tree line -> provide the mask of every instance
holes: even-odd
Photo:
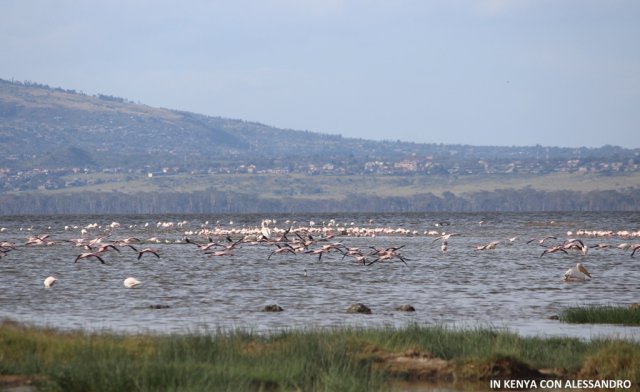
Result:
[[[89,192],[47,195],[36,193],[0,195],[0,215],[41,214],[151,214],[174,213],[289,213],[312,212],[497,212],[564,211],[637,211],[640,207],[640,193],[637,188],[586,192],[566,190],[558,191],[547,191],[525,188],[475,192],[458,195],[448,192],[439,196],[432,193],[424,193],[406,197],[382,197],[369,194],[351,194],[341,199],[306,199],[285,197],[279,198],[261,198],[252,194],[206,190],[194,192],[142,192],[131,194],[116,192]]]

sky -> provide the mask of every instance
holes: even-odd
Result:
[[[605,144],[640,149],[640,0],[190,0],[187,0],[1,0],[0,5],[0,79],[30,81],[95,94],[113,95],[152,106],[257,122],[277,127],[376,140],[493,146],[526,146],[599,147]]]

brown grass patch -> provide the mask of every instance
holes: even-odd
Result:
[[[565,369],[538,369],[512,357],[499,355],[485,360],[447,360],[436,357],[431,353],[414,349],[410,349],[404,352],[389,352],[374,346],[364,346],[358,356],[362,359],[367,359],[372,361],[374,369],[385,373],[394,379],[409,382],[429,382],[448,383],[462,381],[484,381],[492,379],[530,379],[563,378],[569,375]]]
[[[37,390],[36,386],[44,383],[48,380],[44,376],[32,375],[4,375],[0,375],[0,390],[13,389],[13,388],[24,387],[20,390],[28,391],[26,390]]]

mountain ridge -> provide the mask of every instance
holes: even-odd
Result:
[[[446,210],[537,210],[550,208],[638,210],[640,202],[636,196],[640,183],[640,150],[608,145],[596,148],[578,148],[531,146],[479,146],[366,140],[321,133],[277,128],[258,123],[153,107],[106,95],[91,95],[29,82],[0,80],[0,214],[85,212],[98,213],[179,211],[184,212],[292,211],[310,208],[320,211],[375,209],[379,211]]]
[[[26,155],[41,155],[42,151],[72,146],[87,150],[99,164],[108,165],[122,161],[123,155],[164,154],[169,163],[183,161],[187,155],[194,161],[206,163],[218,159],[280,159],[315,156],[339,158],[352,156],[380,159],[409,157],[413,155],[445,157],[455,155],[471,158],[486,159],[492,156],[505,158],[541,156],[546,159],[561,156],[566,159],[588,156],[605,156],[613,153],[632,158],[640,149],[632,150],[610,145],[594,148],[580,148],[532,146],[487,146],[451,145],[397,141],[377,141],[344,137],[340,135],[277,128],[256,122],[209,116],[190,112],[153,107],[106,95],[91,95],[35,83],[0,80],[0,136],[5,141],[0,148],[3,157],[19,151]]]

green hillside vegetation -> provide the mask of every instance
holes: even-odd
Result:
[[[64,194],[89,191],[96,192],[104,191],[109,192],[116,191],[125,193],[174,191],[185,192],[203,191],[209,189],[227,192],[249,193],[265,197],[276,198],[286,196],[294,196],[307,199],[341,199],[347,195],[365,193],[375,190],[376,195],[382,197],[404,197],[428,192],[440,197],[447,192],[463,195],[478,192],[492,192],[497,190],[510,189],[520,190],[529,188],[549,192],[565,190],[584,192],[610,190],[621,190],[628,188],[640,187],[640,173],[622,174],[618,176],[608,176],[561,173],[555,173],[543,175],[524,175],[516,177],[493,175],[441,176],[393,176],[375,175],[311,176],[299,173],[281,174],[233,174],[199,175],[183,174],[154,176],[98,173],[100,174],[79,174],[62,177],[67,181],[86,182],[101,182],[97,184],[87,185],[64,189],[45,191],[49,194]]]
[[[249,207],[251,211],[297,211],[309,208],[315,211],[373,210],[377,211],[454,210],[462,211],[499,210],[527,211],[557,209],[584,210],[637,210],[640,205],[640,151],[613,146],[594,148],[567,148],[547,146],[504,147],[407,143],[399,141],[370,141],[314,132],[281,129],[257,123],[152,107],[112,96],[94,95],[28,82],[0,80],[0,214],[21,213],[56,213],[79,212],[237,212]]]

